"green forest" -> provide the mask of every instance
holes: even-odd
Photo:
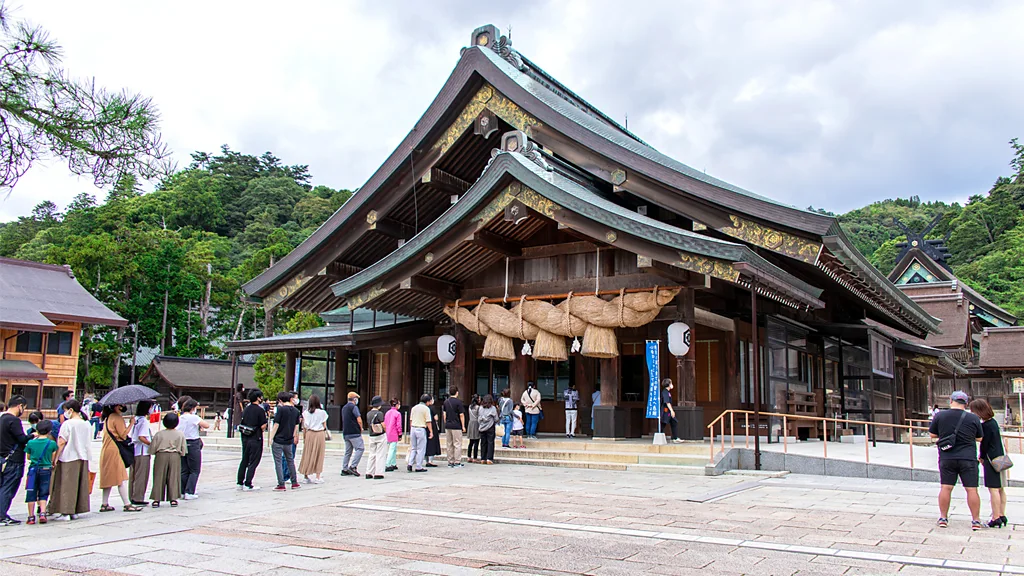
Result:
[[[83,191],[66,208],[44,200],[30,214],[0,225],[0,256],[71,265],[82,285],[131,323],[124,331],[96,327],[84,340],[79,378],[88,389],[110,387],[118,357],[123,358],[121,382],[131,378],[131,357],[136,347],[151,347],[169,355],[223,357],[219,344],[231,339],[263,336],[267,320],[261,307],[244,301],[240,286],[298,245],[349,198],[353,192],[313,185],[306,165],[286,165],[269,152],[257,157],[224,148],[218,153],[195,153],[189,166],[165,178],[154,191],[143,194],[133,177],[120,177],[101,200]],[[892,222],[895,217],[914,230],[921,230],[939,214],[943,216],[931,235],[947,238],[955,274],[1012,313],[1024,317],[1024,146],[1012,141],[1012,176],[998,176],[990,191],[973,196],[964,205],[922,201],[918,198],[883,200],[838,216],[854,244],[886,275],[894,266],[902,231]],[[318,319],[281,311],[270,321],[278,332],[312,327]]]

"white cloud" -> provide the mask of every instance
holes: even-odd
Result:
[[[1024,52],[1015,24],[1024,20],[1024,4],[1010,0],[973,3],[915,1],[883,3],[735,1],[630,3],[574,0],[492,5],[458,1],[366,3],[253,1],[246,4],[190,1],[162,4],[116,1],[51,0],[24,5],[16,14],[41,24],[66,48],[65,68],[111,89],[126,88],[152,97],[162,112],[164,137],[184,166],[194,150],[216,151],[222,143],[252,155],[270,150],[287,163],[308,163],[315,183],[351,188],[360,186],[415,124],[448,75],[474,27],[488,23],[512,28],[514,46],[616,120],[630,116],[630,128],[661,151],[719,178],[799,206],[814,205],[840,211],[893,195],[956,200],[987,190],[997,175],[1008,173],[1009,138],[1024,135],[1024,110],[1019,105],[1024,79],[1017,71]],[[16,218],[45,198],[64,206],[80,190],[104,196],[89,180],[70,177],[59,160],[35,167],[0,205],[0,221]]]

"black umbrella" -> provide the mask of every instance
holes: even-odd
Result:
[[[101,405],[108,406],[133,404],[145,400],[151,400],[160,395],[155,389],[140,385],[127,385],[113,390],[108,393],[99,401]]]

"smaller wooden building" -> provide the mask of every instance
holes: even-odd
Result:
[[[45,264],[0,257],[0,347],[2,354],[0,361],[0,397],[5,402],[13,395],[22,395],[29,401],[30,408],[47,410],[56,408],[66,390],[75,389],[82,325],[93,324],[122,327],[128,323],[95,298],[78,283],[70,267]]]
[[[230,402],[230,393],[232,378],[232,361],[226,360],[156,356],[140,380],[142,383],[154,385],[155,389],[161,393],[161,399],[170,403],[183,396],[190,396],[202,405],[218,411],[226,410]],[[236,382],[240,383],[247,389],[256,387],[253,364],[248,362],[237,362]]]

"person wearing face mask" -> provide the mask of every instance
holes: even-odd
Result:
[[[90,511],[90,500],[89,463],[91,459],[92,428],[88,420],[81,411],[81,405],[78,400],[72,399],[64,404],[65,421],[61,426],[57,440],[58,448],[54,461],[48,510],[51,515],[64,515],[71,519]]]
[[[535,387],[535,383],[531,381],[527,383],[527,388],[521,398],[521,403],[525,411],[525,434],[527,438],[536,439],[537,430],[541,415],[541,405],[542,395]]]
[[[19,488],[24,472],[25,457],[24,448],[32,436],[26,434],[21,419],[27,403],[26,399],[20,395],[15,395],[9,400],[7,410],[0,417],[0,525],[8,526],[22,523],[12,518],[8,514],[12,501]]]

